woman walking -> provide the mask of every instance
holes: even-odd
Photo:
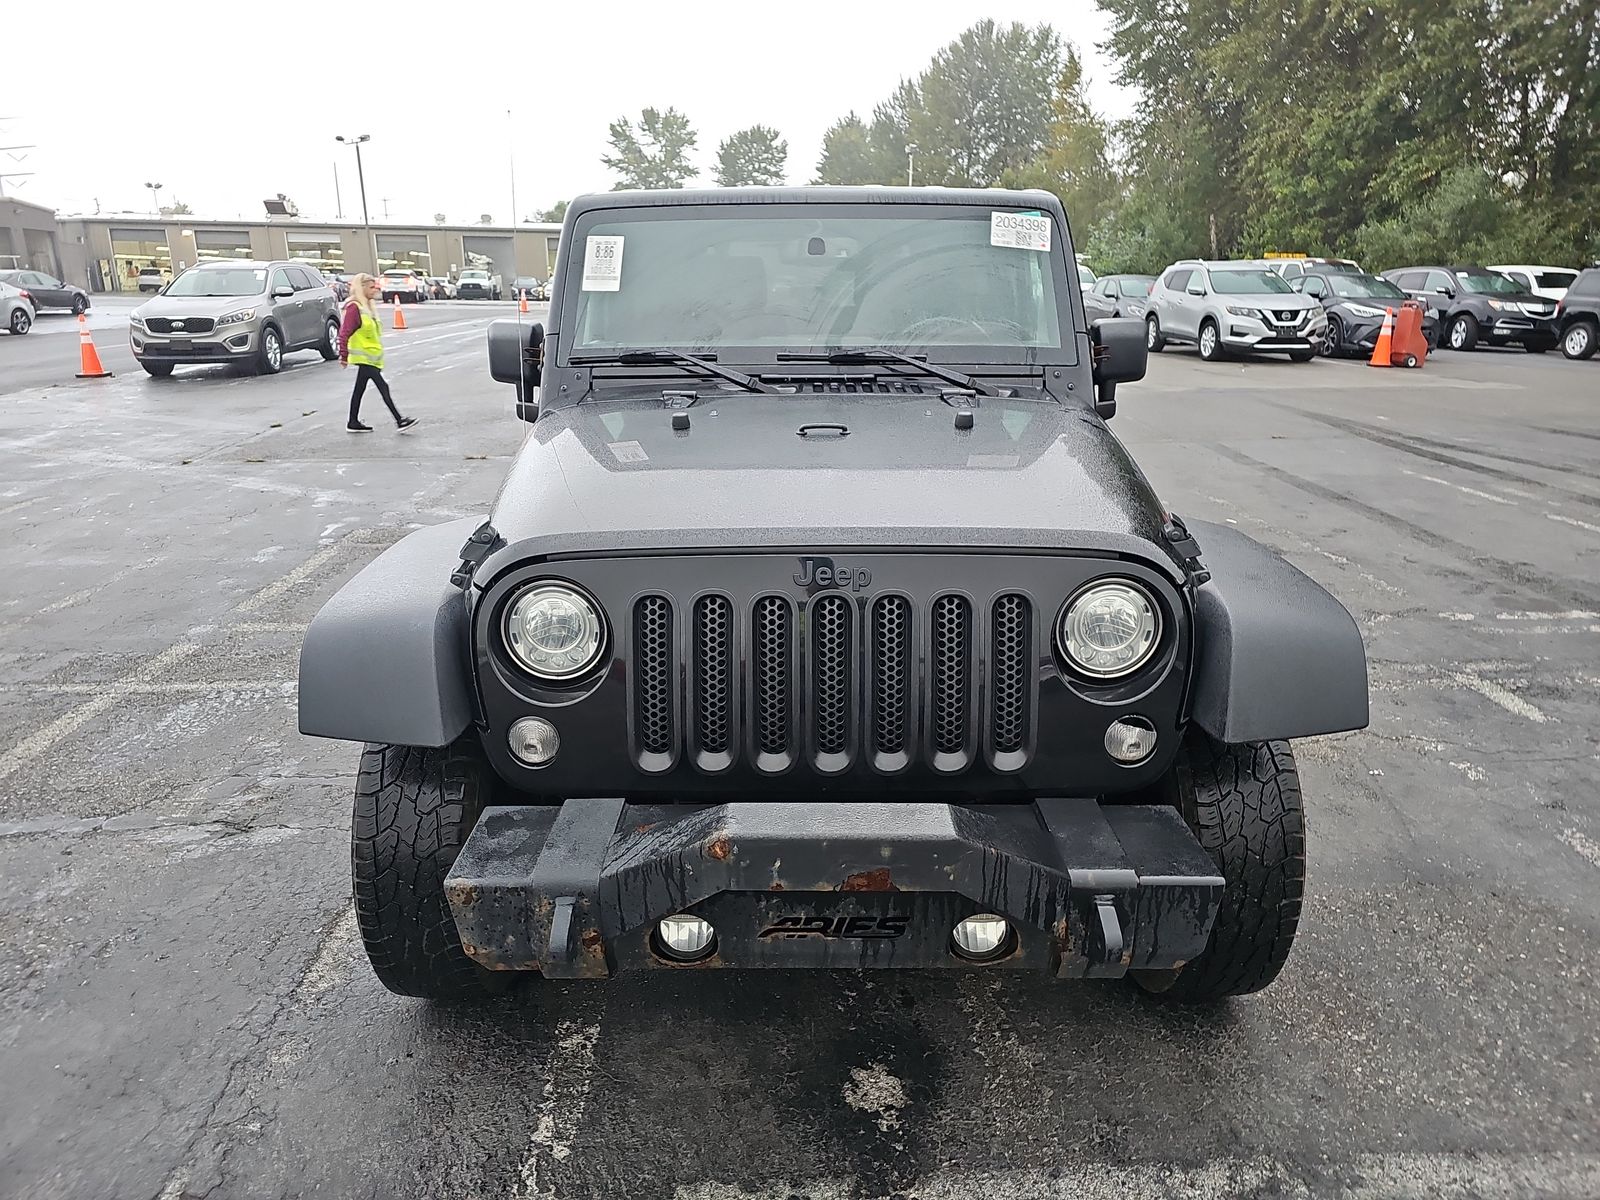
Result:
[[[362,397],[369,380],[374,382],[384,402],[393,416],[399,430],[404,431],[416,423],[416,418],[402,416],[393,402],[388,385],[382,374],[383,360],[381,325],[373,305],[374,298],[381,292],[378,280],[369,274],[361,273],[352,279],[350,297],[344,309],[339,342],[341,367],[356,364],[358,371],[350,403],[347,432],[371,432],[371,427],[360,422],[359,415]]]

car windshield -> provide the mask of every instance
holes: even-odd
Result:
[[[1063,338],[1057,303],[1067,276],[1060,231],[1042,214],[950,205],[763,205],[596,211],[577,226],[567,302],[574,307],[572,352],[671,348],[728,359],[770,360],[777,350],[816,353],[859,348],[913,349],[947,361],[1070,361],[1072,340]]]
[[[1390,281],[1367,275],[1333,274],[1327,278],[1327,282],[1335,296],[1343,298],[1376,298],[1405,299],[1405,293]]]
[[[194,297],[212,296],[221,297],[256,295],[265,290],[267,271],[266,267],[211,267],[188,270],[169,284],[162,294],[169,296]]]
[[[487,272],[475,270],[465,270],[460,273],[459,279],[464,280],[485,280],[489,277]]]
[[[1294,290],[1287,281],[1273,271],[1267,270],[1211,270],[1210,277],[1213,290],[1219,294],[1243,295],[1248,294],[1292,294]]]
[[[1465,291],[1478,294],[1522,294],[1527,289],[1502,275],[1495,273],[1477,274],[1460,273],[1456,276]]]

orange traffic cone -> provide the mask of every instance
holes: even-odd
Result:
[[[1392,346],[1395,324],[1393,308],[1386,308],[1384,321],[1375,344],[1374,350],[1368,366],[1388,368],[1392,366]]]
[[[528,313],[529,309],[527,294],[525,290],[519,291],[519,313]]]
[[[407,324],[403,312],[403,305],[397,295],[394,302],[393,325],[393,329],[398,330],[406,330]]]
[[[76,374],[77,379],[111,377],[114,373],[103,366],[93,343],[87,324],[86,316],[79,314],[78,319],[80,334],[80,371]]]

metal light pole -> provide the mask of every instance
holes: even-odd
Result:
[[[160,211],[159,200],[159,193],[164,184],[160,182],[147,182],[143,185],[153,192],[155,210],[158,216]]]
[[[905,147],[908,158],[908,164],[907,187],[914,186],[914,164],[917,147],[915,143],[910,143]]]
[[[342,203],[342,199],[337,161],[336,159],[333,164],[333,169],[336,198],[336,203],[337,219],[343,221]]]
[[[361,145],[369,141],[371,134],[364,134],[348,139],[343,135],[336,135],[336,140],[341,143],[353,146],[356,152],[364,228],[374,270],[374,274],[378,272],[379,266],[375,239],[371,228],[364,183],[364,174],[361,153]]]

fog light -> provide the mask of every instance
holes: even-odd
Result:
[[[678,914],[661,919],[658,923],[657,934],[658,947],[666,956],[681,961],[692,961],[708,956],[715,940],[713,927],[703,919],[688,914]]]
[[[508,740],[510,751],[520,761],[530,766],[541,767],[548,764],[558,753],[560,740],[558,732],[552,723],[541,717],[523,717],[514,722],[509,731]]]
[[[993,914],[979,914],[960,921],[954,928],[952,937],[956,951],[965,958],[981,961],[998,957],[1007,947],[1010,937],[1010,925],[1004,918]]]
[[[1104,745],[1109,756],[1120,763],[1130,765],[1144,761],[1153,753],[1156,743],[1156,732],[1148,720],[1137,716],[1126,716],[1111,723],[1105,734]]]

